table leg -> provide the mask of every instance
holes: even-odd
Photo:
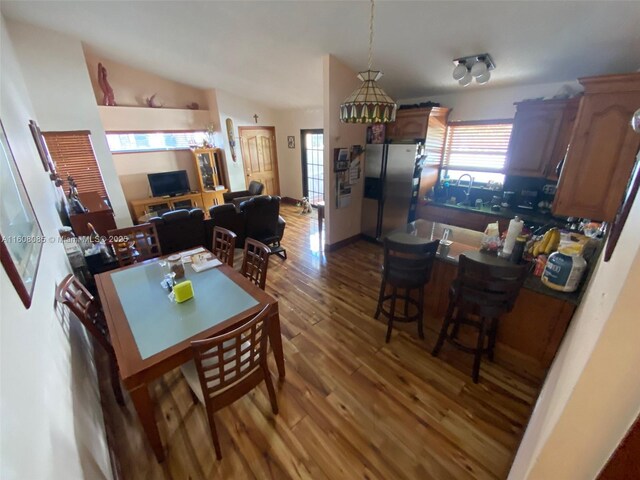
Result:
[[[280,326],[279,314],[277,310],[271,315],[269,325],[269,338],[273,351],[278,371],[279,377],[281,380],[285,378],[285,370],[283,349]]]
[[[163,461],[165,457],[162,443],[155,418],[154,411],[155,406],[150,397],[147,384],[142,384],[129,391],[130,396],[138,415],[144,431],[157,459],[159,463]]]

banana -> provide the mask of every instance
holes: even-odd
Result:
[[[558,248],[560,240],[560,231],[556,228],[554,228],[550,231],[552,232],[548,243],[545,248],[544,253],[548,255],[549,254],[553,252]]]
[[[534,256],[536,256],[546,251],[546,248],[549,243],[552,234],[551,230],[548,230],[544,235],[542,239],[534,248]]]

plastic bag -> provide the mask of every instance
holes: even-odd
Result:
[[[499,226],[498,222],[488,224],[485,229],[483,237],[481,243],[481,250],[488,251],[497,251],[500,247],[502,243],[499,230]]]

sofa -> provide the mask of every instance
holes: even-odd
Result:
[[[196,208],[190,210],[182,209],[167,212],[158,217],[149,218],[149,223],[154,224],[157,230],[158,238],[163,254],[168,254],[200,246],[211,247],[211,237],[206,235],[206,223],[203,210]]]
[[[223,193],[224,204],[233,203],[237,207],[239,207],[241,203],[253,197],[262,195],[264,189],[264,185],[257,181],[251,181],[249,185],[247,190],[233,192],[229,192]]]
[[[209,211],[210,215],[211,228],[217,226],[229,229],[237,235],[236,246],[243,246],[245,239],[249,237],[261,241],[270,247],[272,252],[286,259],[286,250],[280,245],[286,226],[285,220],[279,214],[281,198],[277,196],[262,195],[254,197],[244,201],[237,207],[233,204],[227,204],[212,206]]]

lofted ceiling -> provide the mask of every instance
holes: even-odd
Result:
[[[331,53],[356,71],[366,69],[369,13],[369,1],[126,1],[3,1],[0,8],[5,17],[52,29],[79,38],[100,55],[184,83],[202,88],[217,88],[279,108],[322,105],[322,54]],[[386,74],[380,83],[394,98],[408,98],[462,90],[452,78],[452,58],[490,51],[497,65],[489,85],[466,88],[482,88],[572,80],[581,76],[636,71],[640,65],[640,2],[548,1],[407,1],[377,0],[373,65]]]

